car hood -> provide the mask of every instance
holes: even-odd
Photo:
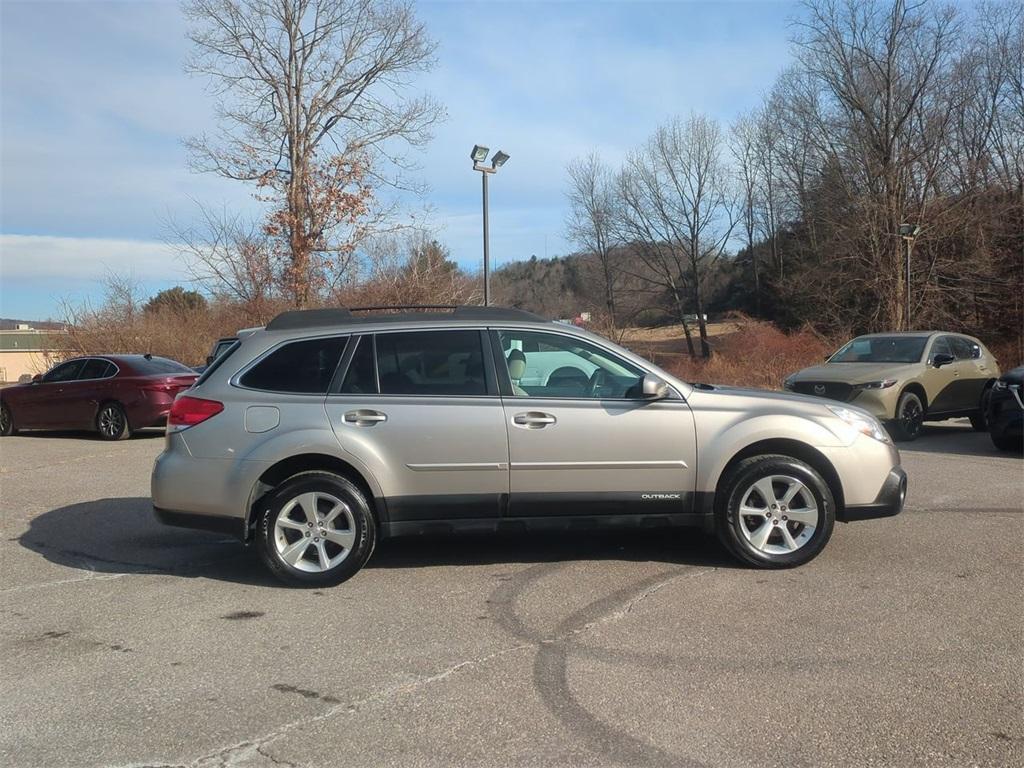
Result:
[[[819,397],[775,390],[747,388],[724,385],[698,383],[691,384],[696,392],[714,397],[719,396],[738,396],[759,401],[769,407],[775,404],[791,409],[800,409],[810,405],[816,414],[828,403]],[[847,405],[838,403],[832,403],[836,405]]]
[[[834,363],[802,369],[790,377],[790,381],[806,381],[839,382],[853,384],[859,384],[888,378],[903,379],[911,377],[917,373],[920,364],[886,363]]]

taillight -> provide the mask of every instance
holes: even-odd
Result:
[[[201,423],[223,411],[224,407],[221,402],[189,396],[178,396],[173,403],[168,417],[167,426],[168,430],[179,431]]]

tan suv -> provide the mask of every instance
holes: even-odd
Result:
[[[863,411],[815,398],[687,384],[601,337],[518,310],[493,307],[314,309],[283,313],[262,329],[241,335],[173,405],[164,449],[151,474],[154,506],[163,522],[228,532],[252,543],[271,571],[289,584],[335,584],[358,572],[380,538],[444,531],[498,532],[700,526],[716,534],[738,559],[758,567],[791,567],[810,561],[827,545],[834,523],[897,515],[903,507],[907,481],[897,451],[879,421]]]
[[[986,430],[985,406],[990,387],[1001,374],[995,359],[978,339],[958,334],[926,331],[874,334],[857,337],[826,359],[825,365],[803,369],[787,378],[783,384],[787,390],[853,404],[884,421],[895,439],[909,441],[917,437],[924,422],[967,416],[976,430]]]

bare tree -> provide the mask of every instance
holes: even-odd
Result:
[[[677,118],[658,129],[643,149],[631,153],[620,177],[619,189],[622,208],[620,223],[624,239],[632,244],[646,267],[646,276],[658,282],[670,292],[685,329],[685,301],[681,290],[688,288],[698,323],[703,358],[710,356],[706,325],[703,286],[706,271],[724,252],[736,223],[736,198],[722,155],[724,141],[720,127],[712,118],[694,114],[684,121]]]
[[[908,221],[927,226],[920,190],[928,188],[937,170],[935,148],[943,141],[950,105],[943,100],[944,73],[948,71],[958,34],[953,9],[897,0],[888,4],[855,0],[827,0],[806,4],[807,18],[798,24],[797,48],[798,60],[822,96],[816,140],[836,160],[834,166],[851,199],[856,199],[857,247],[865,263],[866,288],[877,296],[877,323],[892,328],[903,327],[904,274],[899,225]]]
[[[271,240],[261,227],[225,210],[219,211],[199,205],[199,218],[186,227],[170,221],[168,243],[180,253],[193,280],[213,296],[239,305],[251,323],[260,324],[267,322],[281,307],[278,278],[273,256]]]
[[[265,227],[285,265],[282,269],[293,305],[304,306],[331,283],[330,270],[347,267],[352,253],[371,229],[363,219],[372,214],[371,192],[382,183],[403,184],[402,170],[408,167],[403,148],[422,145],[442,111],[429,97],[407,95],[409,77],[432,66],[434,46],[406,0],[186,0],[184,7],[195,52],[187,69],[208,78],[218,103],[219,129],[215,135],[197,137],[188,142],[195,168],[256,184],[261,198],[274,208]]]
[[[759,116],[755,114],[742,115],[732,124],[730,145],[736,165],[736,171],[742,195],[741,204],[741,217],[746,236],[747,253],[750,260],[756,310],[759,316],[761,311],[760,301],[761,293],[760,278],[757,255],[754,247],[760,204],[761,178],[759,163],[759,148],[761,135],[759,121]]]
[[[617,216],[613,174],[595,152],[584,157],[575,159],[568,165],[569,187],[567,194],[570,207],[566,225],[569,238],[586,252],[596,257],[600,265],[606,309],[612,328],[616,328],[615,275],[614,253],[619,243],[616,234],[615,220]]]

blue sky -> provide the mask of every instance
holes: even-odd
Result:
[[[439,44],[437,66],[420,84],[446,106],[448,118],[419,157],[419,177],[431,188],[424,201],[410,201],[410,206],[429,205],[431,226],[461,264],[477,267],[481,258],[479,175],[470,169],[469,150],[478,141],[513,156],[491,184],[491,250],[494,263],[565,253],[565,165],[572,157],[596,150],[614,163],[671,115],[705,112],[726,122],[756,104],[789,60],[787,21],[798,9],[782,2],[453,2],[419,2],[419,15]],[[167,219],[188,222],[196,202],[256,212],[248,187],[188,171],[182,139],[214,125],[203,81],[184,75],[182,64],[188,49],[179,7],[174,2],[3,2],[0,9],[0,306],[1,316],[35,319],[58,316],[61,299],[98,298],[107,272],[130,272],[150,291],[187,281],[185,267],[164,245]]]

